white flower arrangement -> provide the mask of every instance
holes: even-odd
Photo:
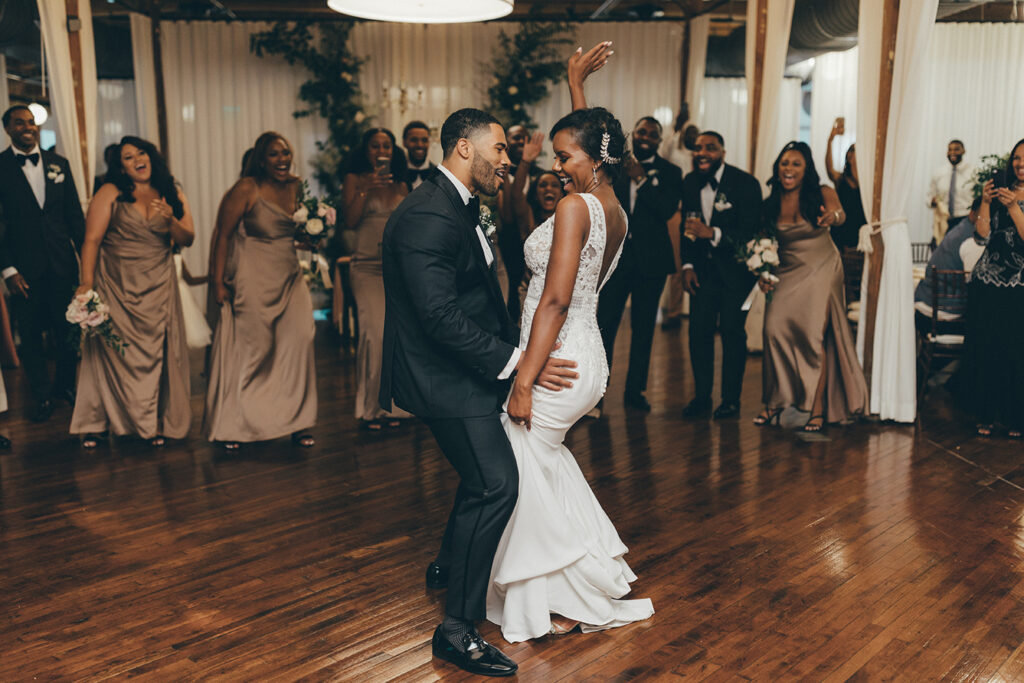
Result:
[[[772,237],[762,236],[751,240],[738,249],[737,259],[745,264],[750,271],[767,282],[774,284],[780,282],[779,278],[775,273],[780,263],[778,242]],[[770,292],[765,296],[770,300],[771,296]]]
[[[480,205],[480,225],[488,239],[492,237],[497,231],[497,225],[490,208],[485,205]]]
[[[65,181],[65,177],[60,166],[52,163],[47,165],[47,177],[55,184],[59,184]]]
[[[83,339],[90,336],[99,336],[106,345],[123,355],[125,349],[128,345],[114,332],[112,322],[109,315],[109,308],[101,299],[98,293],[90,289],[73,297],[66,311],[65,319],[74,326]]]
[[[653,187],[659,187],[658,171],[656,168],[652,168],[647,171],[647,175]]]
[[[337,218],[336,208],[321,199],[309,196],[308,183],[303,180],[298,208],[291,217],[297,226],[296,233],[297,239],[315,244],[324,236],[326,229],[335,225]]]

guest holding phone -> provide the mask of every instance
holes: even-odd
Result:
[[[378,432],[385,428],[397,428],[408,414],[396,408],[392,413],[382,409],[378,400],[381,374],[385,305],[381,250],[384,229],[390,215],[408,193],[405,177],[407,162],[391,131],[384,128],[374,128],[365,133],[344,178],[344,215],[346,224],[356,232],[356,246],[352,256],[351,283],[357,309],[359,332],[357,359],[358,378],[355,414],[364,429]]]

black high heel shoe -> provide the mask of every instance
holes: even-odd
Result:
[[[757,416],[752,421],[754,425],[760,427],[772,424],[774,422],[776,425],[780,424],[781,415],[784,409],[780,408],[775,410],[767,410],[767,409]]]
[[[802,432],[809,433],[819,433],[823,431],[825,427],[825,415],[812,415],[801,429]],[[814,424],[814,420],[821,420],[821,423]]]

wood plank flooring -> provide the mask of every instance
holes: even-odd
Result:
[[[760,391],[760,358],[748,362],[742,420],[684,422],[678,414],[693,392],[684,330],[656,333],[648,415],[624,411],[620,398],[626,363],[616,362],[603,420],[582,422],[570,435],[569,445],[630,550],[627,560],[639,576],[633,594],[652,598],[657,612],[650,621],[603,633],[562,636],[509,646],[490,623],[480,630],[520,664],[521,681],[734,680],[1024,680],[1024,450],[1018,442],[978,438],[943,389],[930,392],[920,427],[866,422],[828,429],[826,441],[802,441],[792,430],[751,426]],[[20,372],[5,372],[13,406],[0,425],[15,441],[14,451],[0,456],[0,680],[231,680],[460,681],[474,678],[430,657],[429,637],[441,614],[443,593],[423,588],[423,570],[435,551],[457,481],[425,427],[415,422],[383,436],[359,431],[353,416],[354,356],[321,336],[318,342],[320,413],[316,448],[304,452],[284,440],[224,454],[199,438],[203,381],[194,377],[196,422],[190,439],[158,450],[138,441],[119,441],[87,454],[67,438],[68,407],[43,426],[22,419]],[[625,361],[629,335],[622,331],[616,357]]]

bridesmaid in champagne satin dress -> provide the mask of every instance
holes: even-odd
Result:
[[[790,142],[773,165],[773,178],[768,182],[772,190],[763,207],[766,223],[774,224],[779,247],[778,283],[772,286],[760,280],[762,290],[773,292],[766,306],[764,329],[763,398],[765,409],[754,421],[759,426],[777,419],[784,409],[791,406],[811,415],[803,431],[820,432],[828,422],[839,422],[865,412],[868,400],[867,387],[847,320],[842,260],[830,236],[830,226],[844,222],[843,212],[834,189],[820,185],[809,147],[803,143]]]
[[[311,295],[300,271],[294,245],[295,224],[291,217],[297,207],[300,180],[291,175],[292,155],[288,142],[279,134],[268,132],[258,138],[244,176],[225,196],[218,213],[217,238],[211,282],[221,311],[212,346],[204,428],[205,437],[235,451],[240,443],[268,440],[291,434],[294,444],[309,448],[315,441],[308,431],[316,423],[317,397],[313,343],[315,333]]]
[[[173,245],[188,246],[195,239],[191,215],[185,197],[176,187],[165,162],[152,143],[126,136],[119,145],[115,168],[108,169],[107,182],[97,191],[90,205],[82,254],[80,293],[94,288],[109,307],[114,331],[128,344],[123,355],[95,336],[84,340],[71,433],[81,434],[83,447],[95,448],[109,430],[118,435],[135,434],[161,447],[165,437],[180,439],[187,435],[191,421],[188,351],[173,255]]]

